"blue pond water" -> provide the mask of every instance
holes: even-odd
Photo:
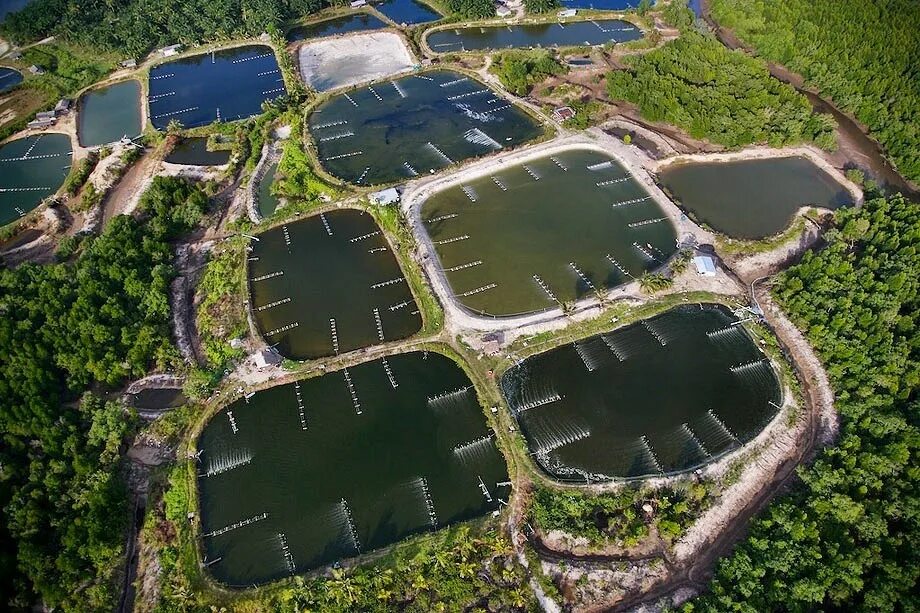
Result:
[[[14,69],[6,67],[0,67],[0,92],[4,92],[14,87],[23,81],[23,75],[18,71]]]
[[[562,8],[588,9],[614,11],[623,11],[635,9],[639,5],[639,0],[559,0]]]
[[[151,69],[149,91],[150,119],[155,128],[164,130],[173,118],[186,127],[195,127],[208,124],[216,120],[231,121],[260,114],[263,101],[276,99],[286,93],[274,53],[267,45],[253,45],[193,56],[161,64]]]
[[[637,8],[640,0],[560,0],[560,3],[563,8],[587,9],[613,11],[622,11],[633,10]],[[693,11],[696,16],[702,16],[701,9],[701,0],[687,0],[688,7]]]
[[[31,0],[0,0],[0,23],[4,20],[7,14],[18,11],[25,7],[29,2]]]
[[[386,0],[385,2],[372,4],[379,11],[394,22],[400,24],[412,25],[430,22],[441,19],[441,15],[428,6],[415,0]]]
[[[69,137],[63,134],[49,133],[17,139],[0,146],[0,226],[14,221],[35,208],[46,198],[53,195],[57,191],[67,174],[71,165],[71,142]]]
[[[621,20],[613,19],[572,22],[505,26],[454,28],[442,30],[432,33],[428,38],[428,45],[436,52],[472,51],[487,49],[543,47],[588,46],[605,44],[609,42],[618,43],[640,39],[643,35],[642,31],[631,23]]]
[[[375,30],[387,28],[388,24],[368,13],[356,13],[293,28],[287,35],[287,41],[292,42],[309,39],[325,37],[354,32]]]

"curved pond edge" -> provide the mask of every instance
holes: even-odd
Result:
[[[574,302],[574,308],[569,313],[557,306],[534,312],[507,316],[494,316],[476,312],[462,304],[454,294],[444,272],[440,268],[437,253],[421,218],[422,204],[435,194],[470,180],[489,176],[498,167],[518,166],[532,160],[571,150],[589,150],[598,152],[613,159],[623,166],[652,197],[667,217],[678,239],[690,233],[698,233],[700,229],[667,196],[649,176],[646,167],[638,169],[618,152],[614,146],[625,146],[608,136],[609,149],[596,142],[605,136],[594,132],[598,138],[593,140],[587,134],[579,134],[542,145],[531,145],[517,151],[507,153],[499,157],[475,161],[473,165],[458,168],[454,173],[410,185],[404,193],[400,205],[419,246],[420,262],[436,294],[440,299],[445,310],[462,325],[479,330],[503,330],[556,320],[576,312],[600,306],[601,300],[596,297],[585,297]],[[609,289],[605,294],[606,301],[624,296],[639,282],[635,280]],[[650,274],[665,268],[674,256],[655,269]]]
[[[496,97],[501,97],[532,120],[542,132],[533,139],[509,148],[465,159],[451,166],[447,166],[434,175],[408,179],[396,180],[385,183],[364,186],[349,182],[334,175],[323,165],[319,155],[316,141],[307,124],[304,129],[304,146],[318,176],[333,185],[342,186],[362,194],[367,194],[393,186],[404,185],[408,187],[435,177],[444,177],[453,173],[460,172],[471,165],[501,158],[507,155],[549,142],[557,142],[558,130],[546,117],[517,97],[484,81],[478,73],[466,68],[455,66],[429,66],[421,70],[401,75],[396,75],[320,93],[304,107],[303,114],[304,119],[308,124],[310,116],[321,106],[333,98],[353,91],[407,76],[424,75],[431,72],[444,71],[454,72],[467,78],[492,91]],[[401,200],[406,200],[405,194]]]
[[[213,395],[203,402],[203,407],[177,450],[177,463],[185,460],[184,475],[188,493],[188,509],[194,509],[194,516],[189,519],[193,547],[197,561],[196,572],[208,589],[223,593],[239,594],[281,585],[291,582],[291,577],[283,577],[252,586],[233,586],[219,581],[207,570],[201,520],[197,467],[197,451],[200,437],[208,424],[225,408],[248,394],[323,376],[379,360],[384,357],[414,353],[436,353],[453,362],[469,380],[476,394],[486,427],[496,434],[493,439],[510,475],[511,467],[509,450],[505,446],[504,437],[497,435],[499,424],[495,415],[491,414],[485,401],[488,396],[484,389],[485,383],[460,355],[450,346],[438,340],[428,340],[371,354],[358,350],[339,357],[356,356],[327,369],[299,370],[290,372],[284,376],[255,384],[244,390],[242,386],[232,388],[227,395]],[[294,575],[296,577],[311,578],[327,576],[334,569],[354,568],[372,563],[396,549],[401,548],[464,525],[480,525],[497,522],[489,513],[440,527],[433,531],[425,531],[410,535],[394,543]]]
[[[638,20],[635,12],[625,13],[617,11],[587,10],[579,9],[578,16],[574,19],[569,20],[561,19],[554,14],[535,18],[531,16],[521,20],[496,18],[487,20],[456,23],[440,23],[425,30],[418,40],[418,44],[423,54],[432,56],[481,54],[488,55],[510,50],[549,49],[557,49],[561,50],[586,47],[586,45],[574,45],[554,47],[521,47],[510,49],[485,49],[437,52],[432,49],[428,42],[430,35],[439,31],[455,29],[495,28],[549,25],[561,23],[568,24],[600,20],[620,20],[635,26],[643,35],[635,41],[629,41],[617,44],[624,46],[634,42],[647,41],[650,29],[647,23]],[[604,43],[596,45],[587,45],[591,48],[601,47]]]
[[[45,198],[24,215],[4,224],[0,224],[0,234],[11,238],[17,234],[39,223],[40,219],[53,201],[58,198],[77,160],[77,153],[82,150],[77,142],[76,133],[64,132],[54,130],[35,132],[25,130],[14,133],[0,142],[0,147],[21,139],[39,135],[60,135],[68,138],[71,146],[70,164],[71,169],[63,179],[54,194]],[[18,247],[25,247],[42,238],[42,236],[26,244]],[[41,230],[43,235],[47,235],[48,229]],[[57,222],[59,225],[61,217],[57,215]],[[9,255],[13,250],[5,252]],[[54,234],[57,230],[50,232]]]
[[[774,415],[764,425],[755,437],[737,447],[725,450],[701,463],[676,471],[629,477],[616,477],[601,481],[567,480],[547,471],[532,454],[525,438],[523,443],[526,447],[530,469],[553,486],[574,489],[595,494],[614,491],[626,485],[640,483],[656,489],[681,481],[690,474],[700,470],[704,474],[725,471],[729,465],[750,452],[764,449],[771,439],[792,427],[787,424],[791,414],[802,408],[787,380],[794,366],[784,355],[779,345],[769,352],[746,327],[742,326],[750,341],[769,363],[778,383],[781,401]],[[594,331],[584,335],[579,335],[575,342],[582,341],[628,328],[697,301],[674,304],[667,304],[653,300],[644,307],[651,307],[650,311],[625,321],[617,322],[600,332]],[[508,371],[514,367],[516,363],[508,363],[496,371],[494,377],[504,408],[519,431],[523,432],[515,414],[503,392],[499,383]],[[527,355],[523,361],[555,350],[572,343],[571,339],[565,338],[545,348]],[[719,306],[732,311],[733,307],[728,301],[729,296],[718,296],[698,303]],[[769,325],[762,322],[769,335],[776,338],[776,334]]]
[[[142,68],[128,77],[141,81],[142,133],[149,129],[162,134],[166,132],[158,130],[152,125],[150,110],[150,74],[153,69],[164,64],[197,56],[250,46],[264,46],[272,52],[280,68],[279,55],[287,52],[283,48],[279,51],[272,41],[257,37],[237,39],[230,42],[222,42],[190,47],[173,56],[163,57],[158,57]],[[185,132],[202,128],[208,126],[199,126],[194,128],[185,128]],[[92,89],[100,85],[100,82],[87,87],[84,91]],[[243,122],[247,119],[240,119],[221,123]],[[289,84],[285,82],[286,88]],[[300,75],[295,75],[298,79]]]
[[[376,358],[364,356],[372,352],[381,351],[396,347],[403,347],[416,341],[421,342],[429,323],[426,311],[422,308],[423,300],[421,292],[424,288],[417,287],[391,234],[383,225],[373,209],[352,203],[340,201],[315,208],[304,214],[291,218],[272,219],[270,224],[257,228],[257,233],[244,235],[252,242],[253,237],[258,238],[263,234],[278,227],[303,221],[332,211],[351,210],[370,215],[380,231],[394,257],[416,303],[419,307],[422,324],[419,330],[408,337],[380,342],[333,356],[300,360],[284,358],[288,361],[299,364],[315,362],[325,362],[335,359],[345,362],[353,360],[355,356],[363,356],[354,363],[362,363]],[[249,332],[253,340],[260,350],[272,346],[265,338],[256,320],[252,300],[249,258],[247,249],[243,272],[246,280],[244,294]],[[384,354],[399,353],[401,351],[391,351]]]
[[[660,180],[659,173],[674,166],[700,164],[711,164],[761,160],[769,160],[796,157],[804,158],[826,173],[852,196],[854,209],[861,207],[864,201],[864,193],[861,187],[847,178],[844,174],[824,158],[817,149],[806,146],[780,148],[760,147],[750,147],[731,152],[715,153],[682,154],[657,160],[652,159],[645,167],[652,175],[656,184],[681,211],[698,225],[703,226],[697,219],[694,212],[684,206],[675,196],[665,189]],[[821,211],[832,211],[823,207],[805,204],[794,211],[787,225],[774,234],[755,239],[738,238],[707,225],[705,229],[721,240],[728,241],[743,247],[774,243],[782,238],[793,239],[785,236],[793,227],[797,219],[813,209]]]
[[[84,145],[80,138],[80,122],[87,96],[91,94],[133,81],[138,84],[138,104],[140,124],[140,132],[135,139],[143,134],[143,129],[147,122],[147,91],[144,77],[133,75],[103,80],[93,84],[82,90],[76,95],[75,112],[75,134],[78,145],[81,149],[97,150],[112,144],[111,143],[96,145]]]

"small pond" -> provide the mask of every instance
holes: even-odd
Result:
[[[193,137],[183,139],[177,143],[163,161],[170,163],[184,165],[211,166],[219,166],[228,163],[232,153],[229,149],[208,150],[208,137]]]
[[[287,41],[294,42],[309,39],[325,37],[354,32],[383,29],[389,25],[375,16],[368,13],[360,12],[317,22],[294,28],[287,34]]]
[[[141,117],[141,86],[137,80],[129,80],[106,87],[88,91],[80,98],[78,110],[78,134],[81,145],[85,147],[91,147],[108,144],[119,140],[124,137],[133,138],[142,132]]]
[[[427,5],[416,0],[385,0],[385,1],[372,3],[373,7],[395,23],[400,24],[413,25],[435,21],[440,19],[443,16]]]
[[[542,47],[562,47],[602,45],[611,42],[618,43],[641,39],[643,35],[642,31],[631,23],[620,20],[597,20],[561,23],[457,28],[440,30],[428,35],[427,42],[433,51],[440,53],[492,49]]]
[[[279,203],[278,197],[272,193],[271,188],[274,182],[274,178],[277,168],[277,164],[270,164],[266,169],[259,183],[257,194],[257,208],[263,219],[271,216],[276,209]]]
[[[776,234],[788,227],[797,210],[807,205],[833,209],[853,204],[853,196],[839,182],[805,157],[785,157],[724,162],[674,164],[664,167],[659,174],[659,179],[666,190],[701,222],[722,233],[735,238],[755,240]]]
[[[184,394],[182,388],[147,388],[130,395],[131,406],[141,410],[153,410],[174,408],[182,406],[187,403],[187,399]]]
[[[507,500],[507,471],[468,377],[455,362],[439,354],[417,352],[392,356],[321,376],[261,391],[233,403],[215,415],[199,437],[199,483],[203,542],[208,570],[219,581],[234,586],[248,586],[295,574],[393,544],[412,534],[436,529],[498,509],[499,498]]]
[[[506,316],[545,310],[623,284],[664,263],[674,251],[676,234],[673,225],[647,191],[617,161],[596,150],[572,149],[504,169],[437,192],[421,205],[421,218],[436,250],[441,267],[458,301],[471,311],[494,316]]]
[[[264,45],[250,45],[191,56],[157,65],[150,70],[149,93],[148,99],[150,119],[155,129],[164,130],[173,119],[188,129],[218,121],[232,121],[260,114],[262,102],[286,95],[285,86],[272,48]]]
[[[501,388],[521,426],[533,455],[545,471],[560,480],[594,481],[675,473],[701,466],[755,438],[775,415],[781,402],[780,385],[771,364],[732,313],[722,306],[697,304],[678,307],[653,318],[530,357],[510,369],[501,378]]]
[[[48,133],[41,135],[17,139],[0,146],[0,226],[10,223],[25,215],[36,207],[46,198],[55,194],[68,174],[72,163],[72,152],[70,138],[64,134]]]
[[[23,81],[23,77],[22,73],[15,69],[7,67],[0,66],[0,93],[8,91]]]
[[[253,241],[249,265],[250,292],[255,319],[267,342],[277,346],[281,354],[292,359],[307,359],[328,356],[410,336],[421,328],[421,315],[397,261],[380,229],[369,214],[359,210],[341,209],[310,217],[269,230]]]
[[[540,128],[528,115],[481,83],[452,71],[435,71],[369,86],[335,97],[324,103],[310,116],[309,126],[323,165],[330,173],[348,182],[365,185],[390,182],[429,173],[470,158],[512,147],[539,136]]]

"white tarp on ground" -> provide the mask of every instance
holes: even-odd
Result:
[[[398,34],[387,32],[375,32],[340,38],[325,39],[303,45],[299,51],[299,58],[301,75],[305,82],[318,91],[326,91],[345,86],[371,81],[409,70],[415,63],[411,53]]]

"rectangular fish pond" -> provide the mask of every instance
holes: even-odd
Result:
[[[266,45],[251,45],[196,55],[160,64],[150,70],[148,103],[151,122],[156,129],[164,130],[173,119],[186,128],[202,126],[215,121],[230,121],[247,118],[260,113],[262,102],[286,95],[285,86],[273,50]]]
[[[492,316],[510,316],[548,309],[623,284],[664,263],[677,247],[674,226],[651,196],[619,162],[596,150],[576,148],[516,165],[435,193],[421,205],[420,216],[438,255],[440,267],[460,304],[471,311]]]
[[[47,133],[41,135],[17,139],[0,146],[0,227],[18,219],[34,209],[46,198],[55,194],[68,174],[72,163],[72,150],[70,138],[65,134]]]
[[[756,240],[776,234],[787,228],[796,212],[802,207],[811,206],[834,209],[853,204],[853,195],[830,175],[806,157],[788,157],[744,160],[726,162],[684,163],[668,165],[659,172],[659,179],[663,186],[677,201],[700,221],[717,231],[733,238]]]
[[[249,265],[250,292],[254,317],[267,343],[277,346],[281,354],[288,358],[301,360],[333,355],[383,342],[405,338],[421,330],[422,319],[410,289],[396,259],[380,229],[369,214],[359,210],[343,209],[320,214],[278,227],[261,234],[252,244]]]
[[[512,147],[538,137],[542,131],[539,125],[525,113],[481,83],[452,71],[434,71],[361,88],[335,97],[321,105],[309,118],[309,127],[324,168],[336,177],[352,183],[365,185],[391,182],[429,173],[470,158]]]
[[[286,37],[289,42],[294,42],[309,39],[332,36],[354,32],[383,29],[389,26],[377,17],[368,13],[360,12],[296,27],[289,32]]]
[[[433,51],[440,53],[513,48],[590,46],[601,45],[611,42],[620,43],[641,39],[644,35],[639,28],[629,22],[613,19],[561,23],[457,28],[439,30],[428,35],[427,42]]]
[[[457,364],[440,354],[415,352],[370,362],[322,376],[264,390],[230,404],[212,418],[198,439],[198,479],[204,550],[208,569],[219,582],[234,586],[248,586],[299,573],[390,545],[418,532],[430,531],[498,509],[498,498],[507,499],[507,470],[469,379]]]
[[[417,0],[385,0],[382,2],[372,2],[373,7],[395,23],[401,25],[413,25],[435,21],[441,19],[442,15],[427,5]]]
[[[560,7],[563,9],[579,9],[605,11],[627,11],[637,9],[641,0],[560,0]]]
[[[85,147],[90,147],[108,144],[126,137],[133,138],[142,132],[141,117],[141,86],[139,81],[132,79],[101,88],[88,91],[81,97],[77,114],[79,143]]]
[[[560,480],[599,481],[677,473],[703,465],[755,438],[775,415],[782,401],[780,385],[772,366],[731,312],[718,304],[680,306],[655,317],[530,357],[507,371],[501,378],[502,392],[516,416],[536,461],[548,474]]]

